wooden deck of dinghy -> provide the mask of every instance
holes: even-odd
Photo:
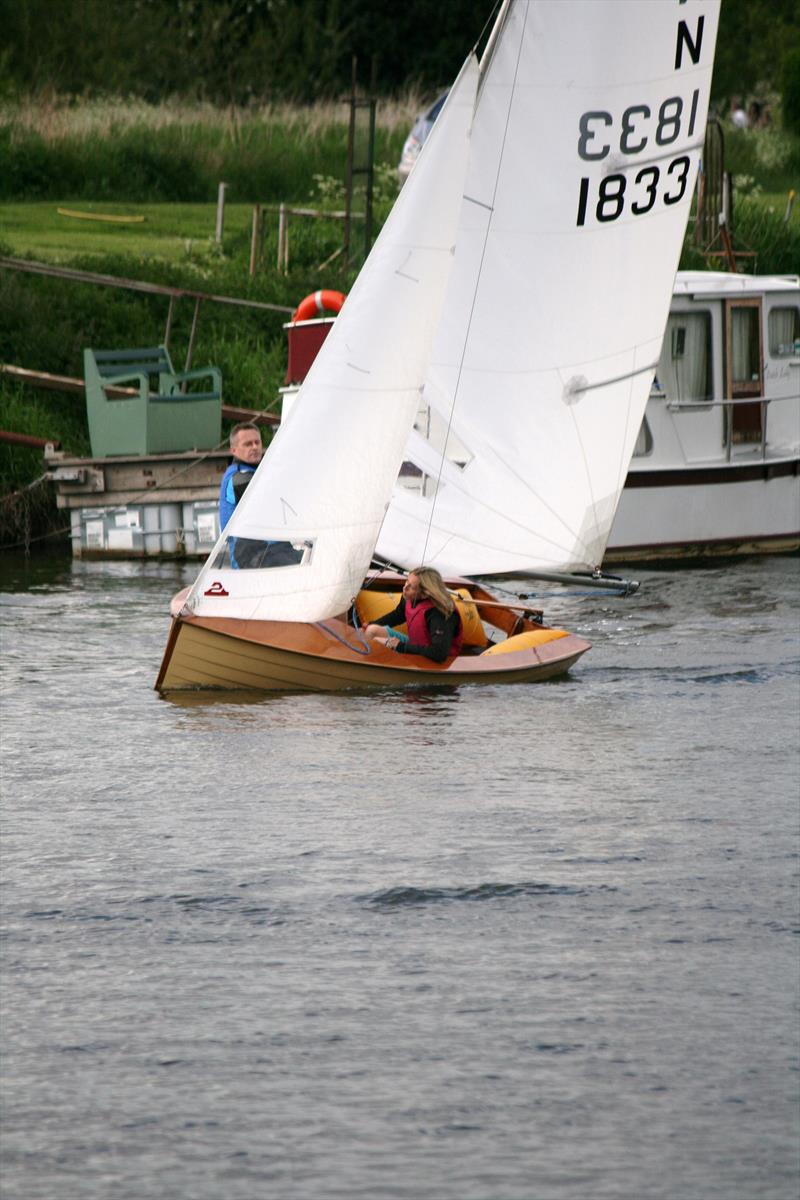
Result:
[[[506,634],[535,633],[537,645],[497,654],[468,653],[439,664],[421,656],[401,656],[372,641],[367,648],[359,632],[342,618],[333,618],[317,623],[283,622],[175,615],[156,687],[160,692],[200,689],[260,691],[329,691],[470,683],[531,682],[545,680],[566,672],[590,646],[582,638],[557,630],[547,630],[470,583],[470,593],[482,605],[481,615],[487,624]],[[387,591],[398,588],[399,577],[383,575],[377,582]]]

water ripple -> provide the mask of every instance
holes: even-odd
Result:
[[[528,881],[517,883],[487,882],[471,886],[453,887],[416,887],[412,886],[396,887],[355,897],[361,902],[375,908],[392,908],[406,906],[418,906],[445,902],[501,900],[523,896],[540,896],[585,895],[588,889],[581,887]],[[595,890],[613,891],[617,889],[603,887]]]

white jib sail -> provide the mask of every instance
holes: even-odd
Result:
[[[345,611],[367,572],[420,399],[450,269],[466,168],[478,73],[477,59],[470,55],[409,180],[398,199],[292,407],[193,588],[187,605],[195,614],[250,619],[316,621]],[[274,544],[302,556],[302,562],[269,568],[233,569],[228,558],[231,537],[237,561],[245,559],[242,551]]]
[[[448,572],[483,574],[590,567],[600,564],[643,415],[664,332],[705,130],[720,0],[512,0],[488,62],[482,68],[456,254],[421,409],[405,455],[418,471],[399,480],[378,544],[378,554],[408,567],[424,561]]]

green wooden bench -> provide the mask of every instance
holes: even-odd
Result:
[[[208,367],[181,373],[175,371],[165,346],[137,349],[103,350],[85,349],[84,354],[84,378],[92,456],[99,457],[133,454],[150,454],[212,449],[221,442],[222,378],[219,368]],[[204,390],[191,391],[191,384],[205,383]]]

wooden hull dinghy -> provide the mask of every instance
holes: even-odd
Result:
[[[358,628],[351,613],[316,622],[264,621],[194,616],[181,610],[187,591],[173,600],[173,624],[155,689],[163,693],[194,689],[277,691],[330,691],[418,686],[450,686],[467,683],[539,682],[565,673],[590,646],[588,642],[563,630],[542,626],[538,610],[504,604],[474,582],[455,578],[446,581],[456,595],[465,638],[464,653],[441,664],[420,656],[400,655],[376,642],[367,642],[359,627],[396,607],[403,582],[403,577],[385,571],[360,592],[355,605]]]
[[[703,143],[720,0],[648,5],[602,0],[587,5],[535,0],[503,0],[482,54],[469,53],[416,162],[291,407],[189,593],[179,604],[157,685],[162,692],[191,688],[322,689],[544,680],[566,671],[589,646],[583,639],[540,625],[535,613],[503,604],[462,577],[540,572],[593,572],[601,561],[653,379]],[[411,572],[434,567],[460,592],[473,645],[442,664],[368,643],[359,626],[374,621],[366,600],[396,605],[400,576],[382,576],[365,586],[376,551],[381,560]],[[394,485],[406,460],[421,474],[417,497]],[[549,168],[548,188],[540,187],[543,163]]]

